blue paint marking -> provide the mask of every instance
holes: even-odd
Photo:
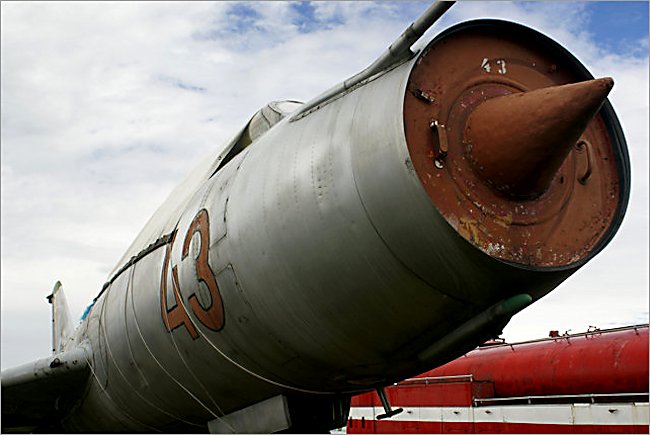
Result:
[[[87,306],[87,307],[82,315],[80,320],[82,321],[86,318],[95,302],[92,302],[91,304]]]

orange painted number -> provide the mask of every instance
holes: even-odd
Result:
[[[222,330],[224,323],[224,313],[222,300],[215,276],[208,263],[209,243],[209,220],[207,210],[201,209],[190,225],[184,241],[182,253],[182,259],[186,258],[189,252],[190,243],[194,234],[198,232],[200,237],[200,247],[199,254],[196,260],[196,269],[198,280],[206,285],[209,291],[210,297],[210,302],[207,307],[203,307],[194,293],[188,299],[194,313],[201,323],[210,329],[216,331]]]
[[[220,331],[224,325],[224,310],[222,300],[215,276],[208,263],[209,245],[209,219],[207,210],[201,209],[190,224],[184,240],[181,260],[185,260],[189,253],[190,244],[195,233],[199,234],[200,247],[198,256],[195,261],[197,280],[205,284],[209,292],[210,300],[207,306],[203,307],[194,292],[189,296],[188,301],[196,318],[205,326],[214,331]],[[185,307],[182,303],[182,296],[178,277],[177,266],[172,266],[172,289],[176,304],[170,309],[167,305],[167,273],[169,269],[171,253],[176,234],[175,232],[167,246],[162,271],[160,296],[161,300],[161,311],[163,322],[167,331],[170,332],[180,326],[185,326],[192,339],[198,338],[199,334],[195,326],[192,322]]]
[[[171,240],[167,246],[162,270],[161,285],[161,309],[163,322],[167,331],[170,332],[180,326],[184,325],[193,339],[198,338],[199,334],[189,317],[187,312],[181,302],[182,298],[180,294],[180,287],[178,281],[177,266],[172,267],[172,281],[173,293],[176,304],[172,308],[168,308],[167,303],[167,274],[169,266],[172,248],[176,235],[175,231],[172,236]]]

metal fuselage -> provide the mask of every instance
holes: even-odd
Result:
[[[74,429],[115,430],[146,430],[166,420],[204,421],[283,392],[333,395],[355,391],[397,380],[421,368],[417,353],[473,315],[508,295],[501,294],[504,284],[490,278],[482,263],[505,267],[480,252],[475,252],[439,217],[409,165],[400,116],[405,84],[413,61],[409,62],[297,121],[283,120],[196,189],[178,217],[170,217],[165,226],[153,229],[148,239],[131,248],[129,258],[164,236],[172,235],[113,278],[94,306],[80,332],[93,348],[93,381],[81,408],[68,421]],[[426,282],[389,242],[398,237],[417,256],[426,255],[428,264],[445,265],[436,282]],[[201,319],[214,314],[223,320],[212,323]],[[460,260],[467,265],[462,270],[452,265]],[[382,231],[376,228],[387,224],[393,227]]]
[[[116,268],[67,348],[84,345],[89,351],[91,375],[84,395],[61,425],[67,430],[99,431],[205,430],[207,422],[281,394],[296,402],[341,404],[346,419],[345,400],[355,393],[381,387],[453,359],[496,334],[518,310],[552,290],[604,246],[618,226],[627,200],[625,174],[621,174],[622,193],[578,259],[550,265],[511,261],[496,255],[442,211],[424,184],[425,176],[407,144],[405,102],[413,96],[410,79],[430,49],[385,70],[299,116],[287,116],[221,166],[226,154],[206,162],[160,207]],[[606,123],[618,125],[614,114],[599,115]],[[627,161],[624,148],[612,151],[623,164]],[[489,74],[477,57],[476,73]],[[430,176],[438,177],[432,158]],[[556,227],[564,223],[559,213]],[[576,77],[589,78],[582,70]]]

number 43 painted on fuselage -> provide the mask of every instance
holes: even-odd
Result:
[[[214,331],[220,331],[224,326],[224,310],[222,300],[215,276],[208,263],[209,249],[209,217],[206,209],[201,209],[193,219],[185,235],[183,243],[181,260],[185,260],[188,255],[191,242],[195,233],[199,234],[200,249],[195,261],[197,280],[207,286],[210,301],[205,308],[200,302],[196,294],[192,292],[188,299],[191,310],[196,318],[206,327]],[[183,303],[181,290],[179,282],[177,265],[171,266],[171,284],[173,296],[175,303],[173,307],[168,307],[168,273],[171,261],[171,253],[178,230],[175,230],[167,246],[162,268],[162,272],[160,288],[161,313],[163,323],[167,331],[170,332],[183,325],[193,339],[199,338],[199,332],[190,317],[187,308]]]

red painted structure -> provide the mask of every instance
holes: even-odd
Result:
[[[390,419],[377,420],[376,416],[384,412],[377,394],[372,392],[353,397],[347,433],[648,433],[648,325],[643,325],[562,336],[514,344],[497,343],[485,345],[445,365],[387,388],[386,393],[392,407],[404,407],[404,412]]]

